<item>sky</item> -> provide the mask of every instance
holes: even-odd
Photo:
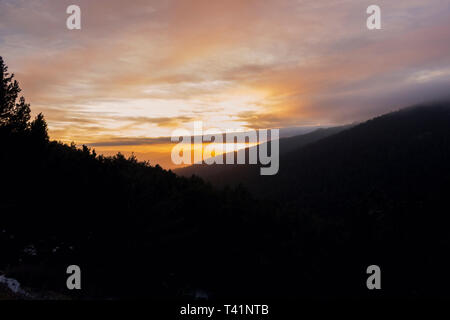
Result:
[[[243,130],[248,129],[335,125],[361,121],[411,104],[438,99],[450,94],[450,0],[279,0],[275,1],[149,0],[0,0],[0,53],[20,84],[34,114],[41,112],[45,115],[52,139],[95,147],[98,153],[111,154],[121,151],[126,154],[133,152],[141,159],[170,166],[166,161],[169,148],[166,138],[177,128],[193,129],[193,121],[203,121],[204,128]],[[382,30],[368,30],[366,26],[366,8],[373,4],[380,5]],[[68,30],[66,8],[72,4],[80,5],[82,30]]]

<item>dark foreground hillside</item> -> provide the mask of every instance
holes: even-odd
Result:
[[[450,236],[448,195],[450,179],[448,167],[450,152],[450,110],[447,104],[418,107],[383,116],[294,150],[283,161],[278,176],[258,178],[259,188],[254,197],[242,187],[218,190],[196,177],[185,178],[168,171],[120,155],[110,158],[98,156],[91,150],[49,141],[43,116],[30,120],[28,105],[17,97],[20,91],[2,63],[0,93],[0,270],[9,278],[15,279],[33,292],[52,292],[52,296],[87,299],[98,298],[192,298],[198,295],[214,298],[264,297],[281,298],[316,297],[448,297]],[[380,265],[382,272],[382,290],[375,292],[366,289],[366,267],[373,264]],[[82,290],[66,290],[66,267],[73,264],[80,265],[82,272]]]
[[[198,289],[217,292],[227,292],[229,284],[237,283],[243,279],[246,269],[258,260],[258,252],[247,254],[266,242],[270,245],[264,234],[268,224],[258,204],[242,189],[218,191],[197,178],[181,178],[172,173],[131,158],[127,159],[120,155],[110,158],[98,156],[86,147],[78,148],[49,140],[45,121],[42,115],[31,121],[29,107],[23,98],[19,99],[20,88],[0,58],[0,177],[0,269],[9,278],[18,280],[25,287],[43,291],[53,291],[80,298],[154,297],[162,298],[192,296]],[[82,291],[70,291],[66,289],[66,268],[71,264],[80,265],[82,272]],[[232,278],[241,273],[241,278]],[[256,227],[255,232],[247,232]]]
[[[218,192],[197,178],[181,178],[170,172],[119,156],[108,158],[98,157],[86,148],[79,149],[54,142],[38,143],[26,134],[1,134],[1,164],[2,171],[1,200],[0,269],[29,287],[65,291],[66,267],[72,264],[81,265],[84,287],[79,294],[83,297],[131,297],[136,296],[159,297],[182,296],[197,288],[208,290],[226,280],[228,275],[216,276],[219,270],[233,270],[239,264],[247,265],[247,259],[258,259],[252,249],[264,244],[265,214],[244,190],[237,189]]]
[[[337,242],[344,241],[346,248],[337,250],[336,263],[345,264],[351,261],[379,264],[386,273],[385,289],[412,295],[448,295],[445,288],[450,284],[449,270],[450,260],[446,253],[450,248],[450,201],[450,103],[445,102],[408,108],[379,117],[295,151],[285,156],[284,165],[277,176],[259,182],[257,191],[261,197],[276,199],[283,204],[283,212],[291,212],[300,225],[299,213],[313,213],[314,219],[336,223]]]
[[[336,277],[347,273],[357,273],[356,265],[362,270],[363,265],[378,264],[386,267],[388,280],[385,289],[403,295],[446,295],[445,286],[449,284],[450,278],[446,275],[450,262],[445,252],[449,251],[450,235],[447,230],[450,225],[450,205],[448,199],[450,191],[450,102],[441,102],[407,108],[371,120],[329,136],[318,139],[289,152],[281,153],[279,173],[274,176],[260,176],[257,171],[244,166],[230,170],[241,170],[239,175],[223,175],[232,186],[241,183],[260,199],[276,202],[278,210],[284,219],[289,219],[290,241],[296,251],[296,258],[284,262],[288,264],[298,263],[295,270],[305,270],[306,265],[313,268],[309,271],[321,280],[314,280],[316,285],[326,281],[344,286]],[[205,166],[200,166],[198,173],[209,179],[216,171]]]

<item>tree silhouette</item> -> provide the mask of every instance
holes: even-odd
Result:
[[[29,104],[26,103],[24,97],[20,97],[19,102],[16,101],[21,90],[18,83],[14,78],[14,74],[9,74],[8,69],[3,60],[0,56],[0,126],[8,127],[13,131],[22,131],[26,129],[30,118],[30,109]]]
[[[22,95],[19,99],[19,96],[21,89],[17,80],[14,80],[14,74],[8,73],[8,68],[5,64],[3,59],[0,55],[0,128],[3,128],[11,132],[22,132],[31,131],[32,135],[40,138],[45,141],[48,141],[47,125],[43,115],[39,114],[30,124],[30,106]]]
[[[42,141],[48,142],[49,140],[47,124],[45,120],[44,115],[40,112],[30,124],[30,128],[31,134],[35,139]]]

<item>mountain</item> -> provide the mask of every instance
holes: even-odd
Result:
[[[252,183],[260,174],[260,165],[238,164],[228,164],[224,165],[216,164],[208,165],[204,164],[196,164],[186,167],[174,170],[175,174],[188,177],[195,175],[217,186],[235,185],[242,184],[250,188]],[[279,139],[279,147],[280,157],[296,149],[342,131],[351,127],[350,125],[327,128],[320,128],[308,133],[286,138]],[[249,159],[248,154],[254,150],[258,153],[259,145],[234,152],[235,160],[241,154],[245,154],[245,159]],[[217,158],[222,157],[225,164],[226,154],[217,156]]]
[[[448,197],[450,190],[450,102],[436,102],[407,108],[378,117],[281,154],[279,174],[272,176],[260,176],[256,170],[246,176],[247,168],[217,176],[222,178],[228,176],[227,182],[235,184],[240,182],[266,203],[276,203],[273,214],[283,226],[284,233],[278,235],[283,254],[279,253],[280,265],[286,266],[283,273],[286,282],[291,281],[311,294],[321,295],[325,293],[332,295],[345,292],[365,297],[363,275],[368,265],[377,264],[384,270],[386,284],[384,295],[400,297],[426,296],[430,297],[447,296],[446,289],[450,282],[446,274],[450,267],[450,260],[446,254],[450,248],[450,214],[450,204]],[[200,175],[212,180],[214,175],[199,171]],[[297,277],[291,274],[304,274]]]
[[[1,201],[0,268],[5,274],[33,292],[49,292],[73,299],[160,298],[193,298],[198,293],[215,298],[262,297],[294,298],[303,297],[370,297],[374,294],[365,288],[366,267],[375,264],[382,269],[383,297],[445,297],[450,280],[446,275],[450,265],[446,252],[450,249],[448,194],[450,190],[450,105],[445,102],[431,105],[412,107],[385,115],[349,128],[322,129],[308,134],[279,141],[284,147],[279,173],[274,176],[249,175],[250,184],[239,171],[230,171],[231,181],[249,185],[254,196],[241,186],[219,190],[197,177],[186,178],[121,155],[102,157],[85,147],[80,149],[36,137],[32,132],[0,130]],[[81,292],[68,291],[65,286],[67,265],[81,265],[84,286]]]
[[[277,192],[270,190],[265,195],[273,194],[275,198],[282,197],[283,201],[293,201],[299,203],[307,201],[306,194],[318,194],[332,196],[333,199],[359,199],[375,193],[393,198],[408,196],[416,200],[427,194],[438,195],[447,182],[447,166],[449,154],[450,118],[449,103],[437,103],[432,105],[415,106],[381,116],[283,155],[279,174],[268,179],[259,178],[259,183],[270,183],[270,188],[276,187]],[[261,185],[260,191],[269,189]]]
[[[450,102],[443,102],[412,107],[381,116],[287,154],[278,175],[271,177],[258,177],[255,190],[262,199],[274,199],[282,204],[284,215],[288,212],[297,217],[309,212],[319,221],[334,222],[333,230],[319,238],[317,243],[313,245],[317,250],[325,237],[337,243],[335,263],[351,268],[365,261],[366,265],[377,264],[387,273],[387,285],[400,296],[407,291],[410,295],[447,296],[444,289],[450,282],[446,274],[450,267],[450,260],[446,254],[450,248],[450,237],[448,230],[450,223],[450,204],[448,196],[450,192]],[[296,219],[299,224],[303,224],[301,217]]]

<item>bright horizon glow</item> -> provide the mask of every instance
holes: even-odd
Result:
[[[120,146],[120,152],[127,157],[134,155],[138,158],[143,159],[148,159],[151,165],[158,164],[167,169],[181,168],[182,167],[189,166],[189,164],[177,165],[173,164],[171,160],[171,152],[176,143],[163,143],[159,144],[156,144],[140,146],[133,145],[129,146]],[[213,154],[212,157],[218,156],[228,152],[233,152],[258,145],[260,143],[224,143],[222,144],[224,152],[218,152],[217,154]],[[203,160],[210,158],[204,155],[206,146],[212,145],[218,146],[221,144],[213,143],[205,143],[204,141],[203,145],[191,143],[193,153],[192,156],[199,157],[201,156]],[[108,156],[112,156],[118,153],[117,147],[95,147],[96,152]],[[226,150],[228,144],[230,149]]]

